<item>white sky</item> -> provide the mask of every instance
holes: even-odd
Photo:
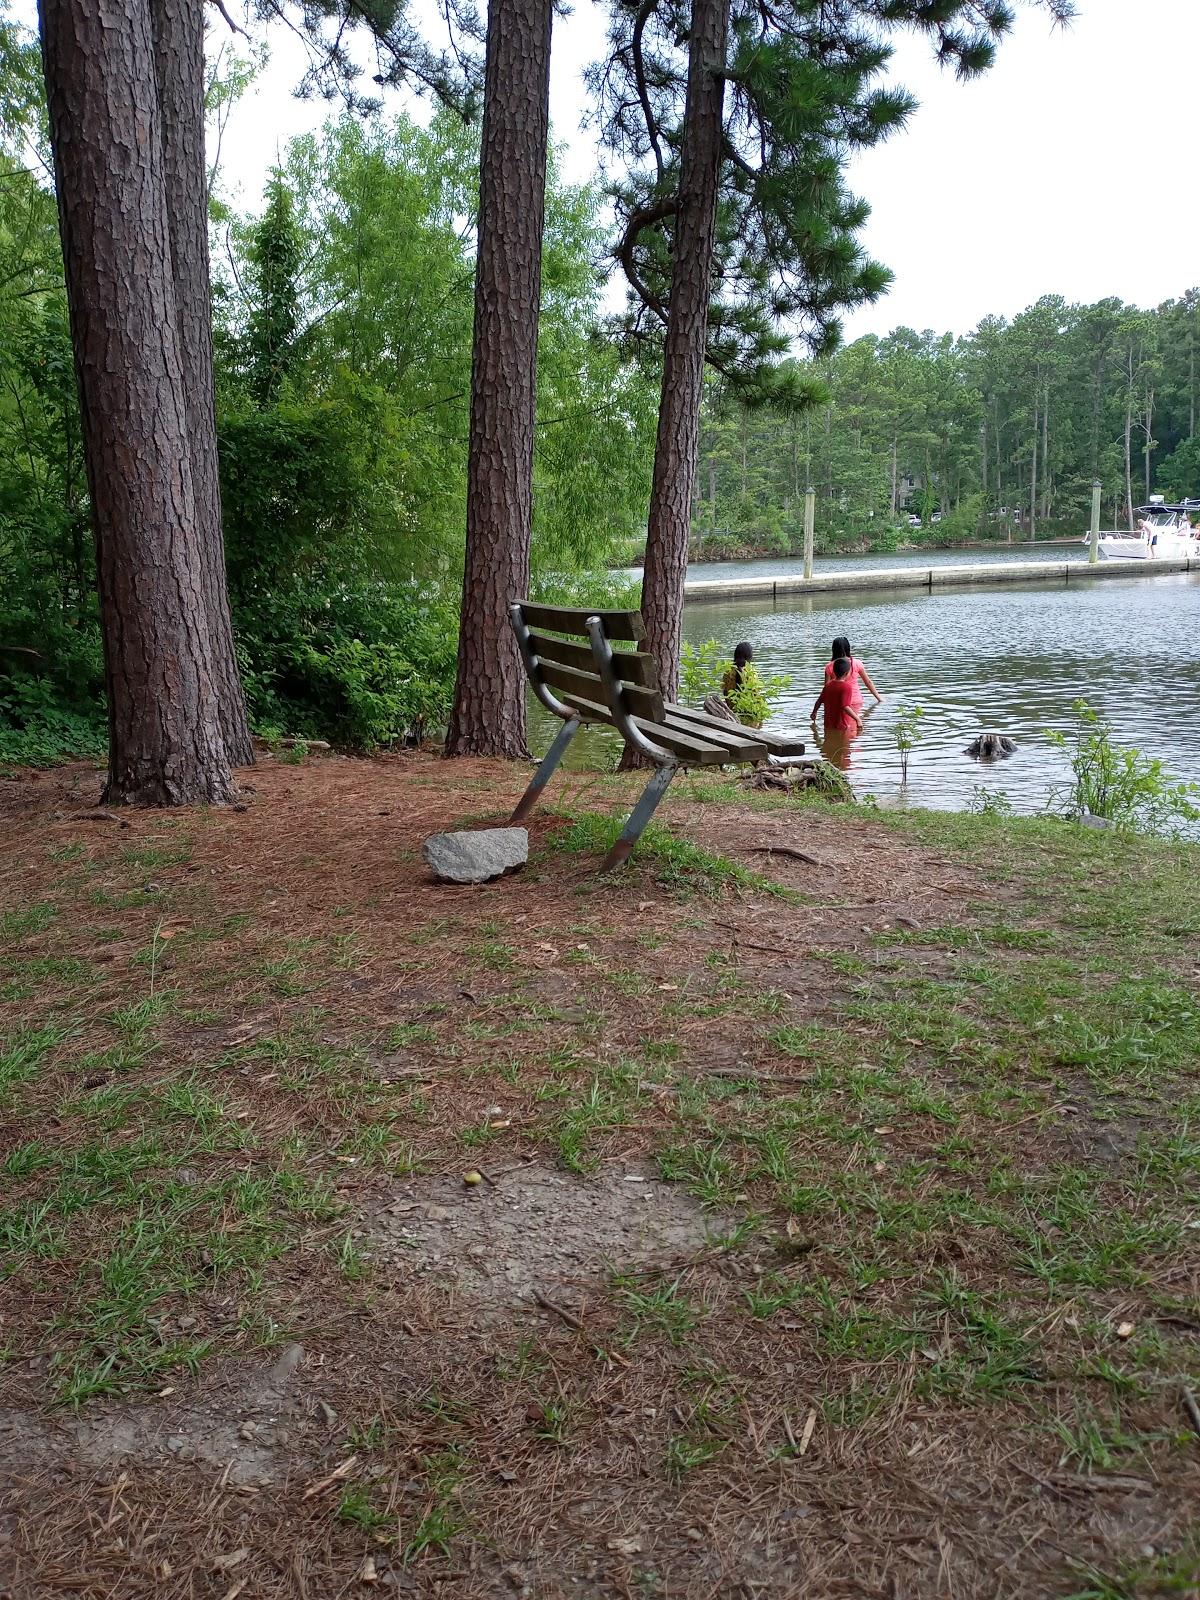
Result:
[[[922,102],[907,130],[853,162],[850,186],[873,207],[863,243],[896,274],[885,299],[847,320],[848,337],[904,325],[965,333],[988,313],[1011,316],[1045,292],[1087,302],[1110,295],[1149,307],[1200,282],[1200,207],[1196,200],[1195,164],[1200,140],[1200,94],[1193,86],[1193,64],[1200,59],[1200,0],[1077,0],[1078,18],[1068,30],[1053,30],[1044,11],[1023,6],[990,74],[964,85],[937,67],[920,41],[904,40],[897,49],[892,75]],[[223,179],[255,207],[264,176],[288,137],[319,125],[330,108],[291,97],[304,63],[297,41],[276,27],[269,68],[231,118],[222,156]],[[576,0],[572,16],[556,19],[552,63],[552,119],[566,178],[581,182],[597,170],[596,136],[578,125],[588,100],[579,74],[604,48],[603,0]]]

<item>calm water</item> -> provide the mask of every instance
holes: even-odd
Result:
[[[695,643],[717,637],[730,653],[740,639],[752,641],[760,671],[787,674],[793,681],[769,726],[781,729],[806,729],[833,635],[847,634],[884,698],[849,751],[847,772],[858,794],[948,809],[966,808],[977,785],[1004,792],[1020,811],[1041,809],[1051,785],[1067,777],[1066,761],[1045,738],[1046,728],[1070,729],[1072,700],[1085,698],[1112,722],[1117,739],[1163,759],[1177,777],[1200,782],[1200,574],[1187,574],[1071,585],[1056,582],[929,593],[916,590],[858,592],[783,599],[773,605],[750,600],[687,607],[684,636]],[[911,759],[906,797],[899,789],[899,764],[892,737],[895,711],[902,704],[923,707],[923,739]],[[963,748],[982,728],[996,728],[1017,740],[1017,753],[988,765],[965,756]],[[791,563],[722,563],[724,572],[777,574]],[[543,749],[553,722],[539,710],[533,737]]]

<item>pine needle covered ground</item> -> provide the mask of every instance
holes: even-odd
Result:
[[[1190,1595],[1200,1583],[1200,904],[1197,847],[1117,838],[1050,821],[886,814],[683,782],[627,872],[600,879],[594,865],[629,789],[624,778],[571,777],[535,821],[526,871],[480,889],[433,885],[419,857],[428,832],[506,813],[526,776],[517,767],[413,757],[263,763],[242,810],[97,817],[92,768],[0,781],[0,1589],[14,1597],[312,1597],[381,1592],[452,1597],[1097,1597]]]

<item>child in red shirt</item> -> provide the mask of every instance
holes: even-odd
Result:
[[[832,663],[833,673],[827,680],[811,711],[811,720],[815,723],[819,707],[824,709],[824,725],[826,734],[833,732],[862,733],[863,721],[852,705],[855,685],[851,677],[852,663],[848,657],[840,657]]]

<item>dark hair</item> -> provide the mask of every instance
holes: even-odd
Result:
[[[742,683],[744,668],[753,658],[753,650],[750,642],[742,641],[736,645],[733,656],[735,684],[740,688]]]
[[[832,642],[831,657],[835,662],[840,658],[849,659],[852,655],[850,641],[844,636],[838,636]]]
[[[843,655],[835,658],[833,662],[833,669],[835,678],[842,679],[848,676],[851,670],[852,663],[849,657]]]

